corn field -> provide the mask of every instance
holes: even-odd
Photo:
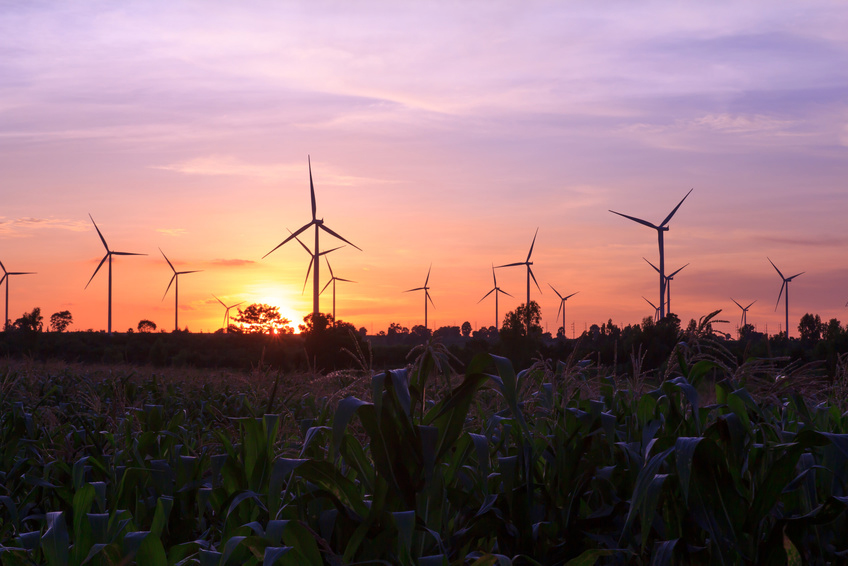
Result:
[[[153,379],[139,381],[126,375],[92,377],[70,372],[0,371],[0,562],[4,565],[311,565],[389,564],[393,565],[790,564],[842,563],[848,555],[848,431],[841,399],[821,403],[792,391],[791,383],[765,398],[752,396],[740,372],[680,348],[668,376],[651,383],[635,375],[606,377],[583,364],[539,362],[518,372],[508,359],[482,353],[457,376],[439,345],[428,345],[410,367],[363,376],[366,394],[339,399],[295,398],[269,399],[227,386],[184,386]]]

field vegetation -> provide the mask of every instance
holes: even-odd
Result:
[[[577,348],[557,362],[541,356],[519,371],[509,358],[482,351],[465,363],[436,339],[408,349],[407,363],[386,371],[375,370],[367,347],[344,352],[355,367],[335,371],[280,371],[259,358],[251,371],[84,365],[8,359],[0,369],[0,564],[103,564],[285,564],[330,565],[353,564],[743,564],[840,563],[848,552],[848,429],[845,358],[838,355],[834,373],[787,359],[751,358],[741,362],[711,330],[712,317],[680,333],[657,371],[643,371],[637,354],[626,373],[603,363],[604,355],[580,356]]]

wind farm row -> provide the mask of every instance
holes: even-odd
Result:
[[[320,296],[332,286],[332,311],[334,319],[336,314],[336,282],[355,282],[354,280],[335,276],[327,255],[348,245],[362,252],[358,246],[329,227],[317,213],[317,202],[311,166],[311,158],[308,158],[308,166],[311,206],[311,219],[295,231],[289,230],[289,235],[261,258],[266,258],[292,240],[296,240],[310,257],[303,288],[304,293],[311,274],[312,282],[313,315],[320,313]],[[659,224],[613,210],[610,212],[656,231],[658,242],[658,266],[643,256],[644,261],[658,274],[658,297],[655,302],[643,296],[652,309],[655,322],[661,320],[671,313],[671,282],[690,262],[667,274],[665,256],[665,235],[672,219],[693,191],[691,188],[686,194]],[[537,227],[525,260],[492,266],[493,287],[479,300],[478,304],[494,294],[494,315],[496,329],[500,320],[499,295],[515,296],[498,286],[497,270],[523,266],[526,270],[526,291],[525,304],[531,304],[531,279],[540,294],[542,290],[533,271],[532,257],[539,231]],[[107,306],[106,331],[112,333],[112,256],[143,256],[148,254],[113,250],[110,246],[91,214],[88,215],[106,252],[85,286],[86,290],[105,263],[108,263]],[[162,299],[166,298],[172,286],[174,287],[174,328],[179,330],[179,288],[180,276],[202,272],[198,269],[179,271],[160,247],[160,252],[172,273]],[[785,277],[771,259],[767,258],[782,280],[776,308],[784,298],[785,329],[789,330],[789,283],[805,272]],[[424,311],[423,326],[429,330],[429,307],[435,307],[430,291],[431,264],[428,270],[423,286],[408,289],[403,292],[423,292]],[[563,294],[551,283],[547,283],[559,299],[556,319],[564,334],[566,327],[566,302],[580,291]],[[9,282],[12,277],[37,274],[32,271],[8,271],[1,262],[3,273],[0,283],[6,282],[5,299],[5,322],[9,325]],[[210,294],[225,310],[223,326],[229,329],[230,311],[246,301],[227,304],[214,294]],[[320,236],[322,232],[345,244],[322,250]],[[741,325],[746,325],[748,311],[756,300],[744,307],[730,296],[731,301],[742,310]],[[321,287],[321,260],[322,256],[330,274],[329,280]],[[308,246],[298,237],[312,229],[313,247]],[[529,329],[530,321],[528,308],[526,323]]]

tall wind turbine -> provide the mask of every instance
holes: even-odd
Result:
[[[731,299],[742,311],[741,326],[744,327],[747,323],[747,312],[750,307],[756,302],[756,300],[751,303],[746,307],[744,307],[736,301],[731,297]]]
[[[5,307],[4,330],[8,330],[9,326],[9,316],[8,312],[9,296],[9,280],[11,276],[34,274],[37,272],[8,272],[2,262],[0,262],[0,268],[2,268],[3,276],[0,280],[0,286],[5,279],[6,284],[5,299]]]
[[[308,156],[312,215],[312,220],[293,233],[277,246],[265,255],[263,259],[310,227],[314,226],[315,230],[313,260],[314,267],[313,286],[313,318],[316,318],[320,311],[319,304],[320,289],[319,280],[319,272],[320,264],[316,259],[320,255],[319,240],[320,229],[361,251],[361,248],[353,244],[326,226],[323,219],[317,219],[317,208],[314,187],[311,170],[311,160]]]
[[[683,266],[665,277],[666,283],[666,302],[668,313],[671,313],[671,284],[670,284],[674,276],[690,264],[688,263]],[[650,261],[643,257],[643,258],[653,269],[659,273],[660,270],[653,264]]]
[[[660,299],[659,314],[660,318],[664,318],[665,314],[665,288],[666,282],[664,256],[664,232],[669,230],[667,225],[673,216],[685,200],[691,193],[693,189],[690,190],[677,205],[659,225],[655,225],[647,221],[611,210],[608,211],[638,223],[657,230],[658,235],[659,253],[659,273],[660,291],[659,295]]]
[[[179,330],[178,319],[178,291],[179,275],[201,272],[203,270],[200,270],[177,272],[173,265],[161,249],[159,248],[163,256],[173,272],[173,275],[163,296],[163,301],[170,288],[171,284],[175,283],[175,331]]]
[[[223,323],[227,333],[229,333],[229,323],[230,317],[229,313],[230,309],[234,308],[244,303],[246,301],[242,301],[233,305],[228,306],[219,298],[213,294],[216,299],[226,309]]]
[[[654,320],[654,322],[658,322],[660,319],[660,307],[658,307],[653,303],[645,297],[643,295],[643,299],[655,309]]]
[[[101,261],[85,287],[86,289],[103,264],[108,258],[108,313],[107,332],[111,335],[112,319],[112,255],[127,256],[148,255],[146,254],[114,251],[110,250],[102,234],[90,214],[89,215],[106,250],[106,254]]]
[[[566,337],[565,313],[566,301],[570,298],[579,293],[579,291],[564,297],[549,283],[549,285],[554,291],[560,299],[560,306],[558,310],[557,315],[558,317],[560,309],[562,312],[562,320],[563,336]]]
[[[337,325],[336,324],[336,281],[356,283],[354,281],[334,276],[334,274],[328,259],[326,256],[324,257],[331,275],[330,279],[321,291],[322,294],[332,282],[333,300],[333,326]]]
[[[783,276],[783,275],[773,262],[767,256],[767,258],[782,279],[782,284],[775,308],[776,311],[785,287],[786,292],[785,297],[785,311],[786,335],[789,339],[789,321],[788,294],[789,284],[792,280],[806,272],[802,272],[787,278]]]
[[[512,297],[512,295],[498,287],[496,279],[495,270],[494,266],[492,266],[492,269],[494,285],[493,289],[489,291],[486,295],[478,301],[478,304],[494,292],[495,294],[495,319],[496,323],[495,325],[496,331],[498,328],[498,293],[502,293],[508,296]]]
[[[423,290],[425,291],[424,302],[424,312],[425,316],[424,319],[425,324],[424,325],[426,330],[428,327],[428,301],[435,306],[429,294],[429,289],[428,285],[432,264],[430,265],[427,276],[425,280],[424,286],[417,288],[411,289],[404,292],[410,292]]]
[[[540,293],[542,292],[532,272],[531,267],[533,263],[530,261],[538,231],[538,227],[533,239],[527,258],[524,262],[519,262],[497,266],[499,268],[517,266],[526,266],[527,270],[527,299],[526,303],[527,307],[527,319],[526,324],[528,335],[530,330],[530,282],[531,276]]]

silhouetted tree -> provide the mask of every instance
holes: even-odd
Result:
[[[13,323],[13,329],[32,332],[40,332],[43,327],[42,318],[40,307],[36,307],[29,313],[25,313]]]
[[[445,326],[437,329],[433,332],[433,336],[439,338],[443,340],[448,339],[456,339],[460,338],[461,334],[460,327],[456,326]]]
[[[50,318],[50,329],[55,332],[62,332],[67,329],[67,327],[73,323],[73,317],[69,310],[64,310],[52,314]]]
[[[461,332],[462,336],[466,337],[466,338],[470,336],[472,331],[472,327],[469,321],[464,321],[461,327]]]
[[[233,318],[234,322],[239,326],[244,333],[253,334],[289,334],[293,333],[293,328],[290,321],[280,315],[278,307],[265,304],[255,303],[247,306],[244,310],[239,307],[237,316]]]
[[[138,331],[145,333],[154,332],[157,328],[156,323],[147,319],[143,319],[139,321],[137,327]]]
[[[423,341],[429,339],[432,335],[432,331],[422,325],[416,325],[411,329],[410,335],[418,341]]]
[[[507,335],[522,336],[527,336],[528,322],[531,336],[537,332],[540,336],[542,330],[540,325],[541,319],[541,308],[537,302],[531,301],[528,308],[527,304],[521,304],[513,311],[508,312],[504,317],[501,328],[501,336]]]
[[[823,330],[820,316],[808,313],[803,315],[798,326],[801,340],[807,342],[818,342],[821,338],[822,330]]]

